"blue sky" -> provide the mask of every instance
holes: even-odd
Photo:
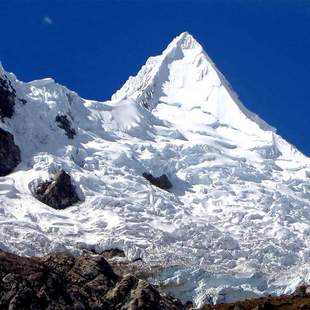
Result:
[[[6,69],[15,73],[20,80],[30,80],[50,76],[60,83],[79,93],[83,97],[94,99],[108,99],[127,79],[129,75],[134,75],[150,56],[159,54],[174,37],[184,31],[188,31],[202,44],[209,55],[230,82],[247,108],[278,129],[279,134],[295,145],[306,154],[310,156],[310,101],[308,91],[310,87],[310,1],[288,0],[212,0],[147,1],[43,0],[11,0],[0,2],[0,18],[1,32],[0,59]]]

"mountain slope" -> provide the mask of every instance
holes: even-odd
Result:
[[[2,119],[0,127],[12,134],[21,151],[21,162],[13,173],[0,179],[0,248],[19,254],[30,255],[42,255],[57,250],[68,250],[77,254],[83,247],[99,251],[114,247],[122,248],[130,259],[142,258],[145,264],[166,267],[154,280],[185,301],[192,298],[197,306],[210,301],[227,301],[270,293],[291,292],[300,282],[309,280],[310,274],[306,272],[310,261],[310,160],[275,133],[274,129],[245,108],[199,44],[186,32],[175,38],[160,56],[150,58],[135,77],[131,77],[109,101],[101,102],[86,100],[51,79],[23,83],[0,68],[0,77],[8,80],[16,93],[13,116]],[[60,169],[64,169],[72,178],[81,202],[64,210],[55,210],[39,202],[33,195],[36,184],[52,178]],[[141,176],[145,172],[158,176],[166,174],[174,186],[168,192],[153,186]]]

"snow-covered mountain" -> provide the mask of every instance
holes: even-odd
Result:
[[[24,255],[42,255],[52,251],[67,250],[76,253],[86,248],[98,251],[116,247],[124,250],[130,259],[143,258],[143,264],[166,267],[152,279],[183,300],[193,299],[198,306],[209,301],[227,301],[271,293],[291,292],[301,281],[310,281],[310,160],[278,135],[274,129],[244,107],[223,76],[216,68],[199,43],[189,33],[183,33],[172,41],[160,56],[150,57],[135,77],[130,77],[123,87],[106,102],[86,100],[51,79],[46,79],[23,83],[0,67],[0,78],[14,90],[14,104],[12,116],[3,117],[0,128],[11,133],[21,152],[21,162],[13,172],[0,178],[0,249]],[[70,174],[81,202],[62,210],[56,210],[42,203],[33,196],[36,184],[51,179],[61,168]],[[141,175],[145,172],[158,176],[166,173],[173,186],[168,192],[152,185]]]

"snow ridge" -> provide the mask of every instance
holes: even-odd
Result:
[[[0,67],[0,76],[6,75],[10,80],[18,98],[27,102],[16,101],[14,116],[0,121],[0,127],[14,135],[15,142],[21,149],[22,162],[12,174],[0,178],[0,249],[26,255],[42,255],[52,251],[65,250],[78,253],[85,248],[101,251],[115,246],[124,250],[130,259],[141,257],[145,264],[167,267],[152,280],[161,283],[167,290],[184,299],[192,299],[197,307],[211,300],[221,302],[273,293],[291,292],[300,282],[310,280],[309,274],[305,273],[310,263],[310,160],[278,135],[275,130],[245,108],[197,41],[189,33],[183,33],[172,41],[162,55],[150,58],[135,77],[130,77],[123,87],[113,95],[110,101],[102,102],[86,100],[51,79],[46,79],[24,83],[7,73]],[[41,203],[33,197],[33,187],[40,180],[47,180],[62,168],[71,175],[82,202],[64,210],[55,210]],[[145,171],[156,176],[167,174],[174,187],[168,192],[153,186],[141,176]],[[55,120],[58,115],[66,118],[77,134],[70,140]]]

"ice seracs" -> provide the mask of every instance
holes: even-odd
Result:
[[[77,254],[84,248],[95,248],[98,253],[111,248],[120,248],[131,259],[142,258],[145,264],[163,267],[161,272],[153,281],[161,281],[165,288],[185,300],[192,299],[197,306],[210,301],[227,301],[267,294],[293,291],[299,282],[310,280],[308,269],[310,262],[309,248],[310,244],[310,160],[278,135],[273,128],[245,108],[197,41],[189,33],[183,33],[171,42],[161,55],[149,58],[136,76],[131,78],[106,102],[86,100],[51,79],[47,79],[24,83],[4,71],[18,97],[28,102],[15,101],[13,117],[0,121],[0,128],[11,133],[21,152],[21,162],[13,173],[0,179],[0,248],[20,254],[39,255],[58,250],[67,250]],[[64,210],[55,210],[34,198],[31,189],[41,180],[50,180],[61,168],[73,178],[81,202]],[[142,176],[145,172],[154,176],[166,175],[173,186],[168,192],[154,186]],[[69,122],[58,123],[60,115]]]

